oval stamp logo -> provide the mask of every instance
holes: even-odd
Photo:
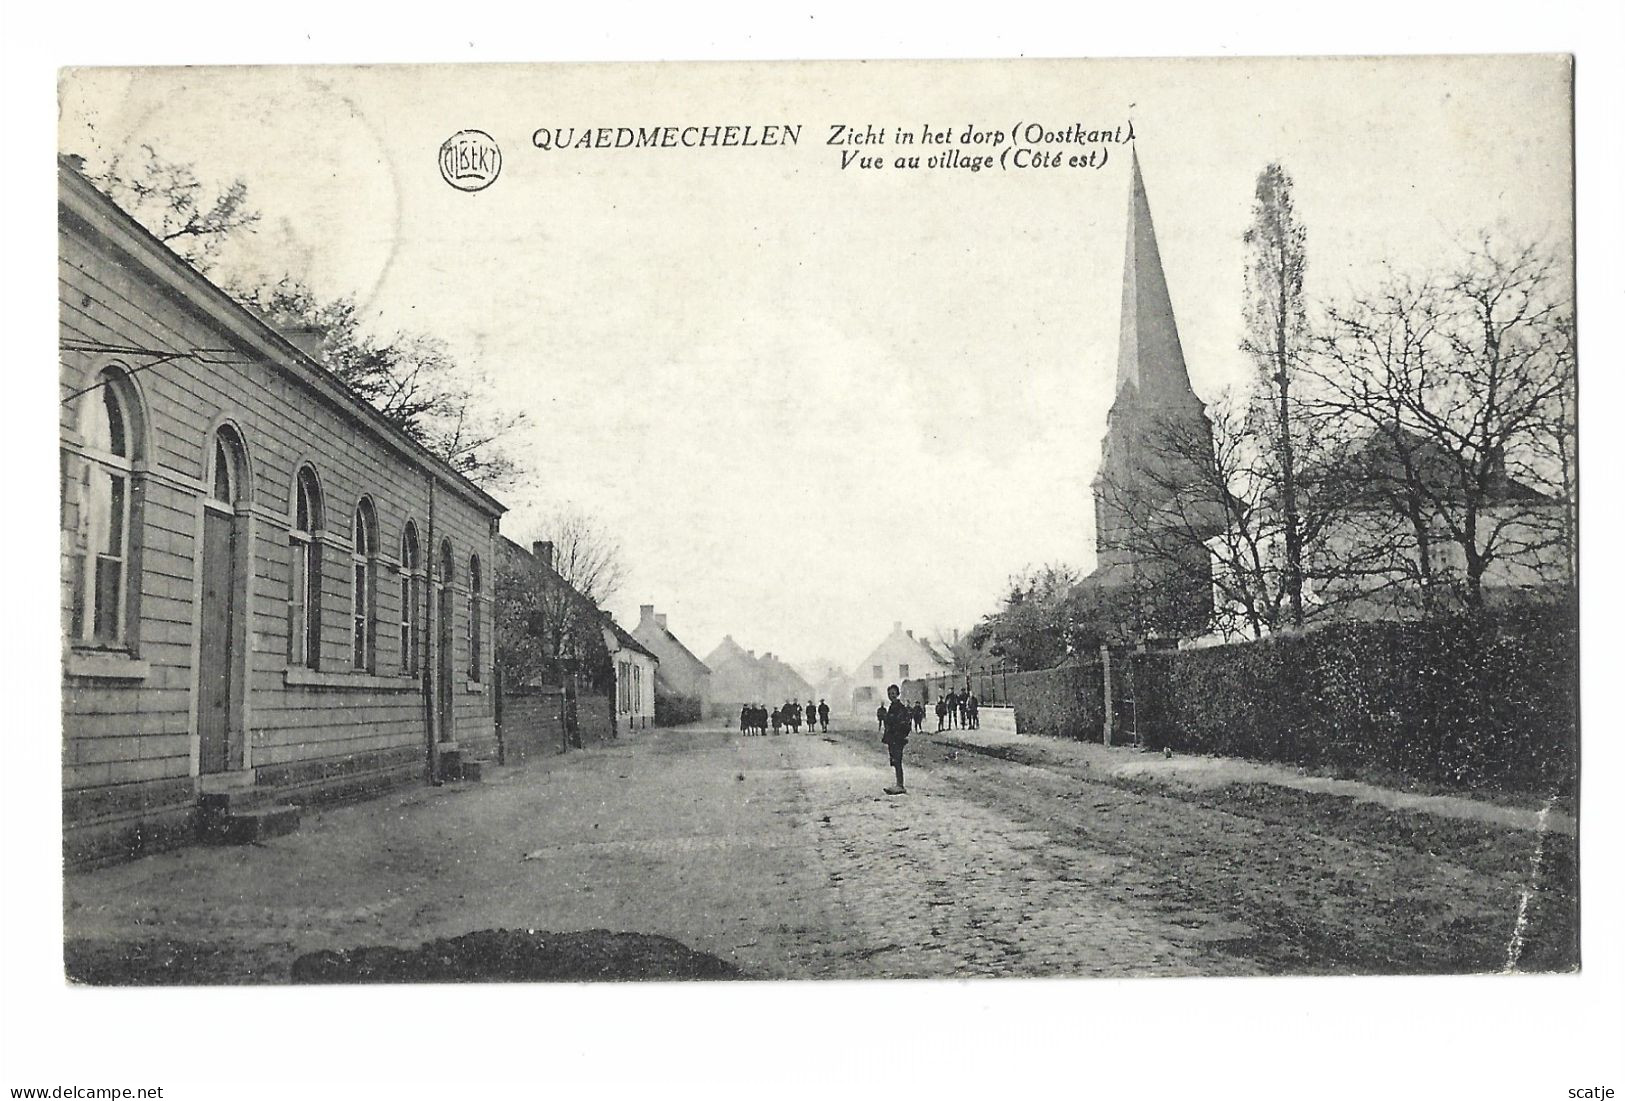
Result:
[[[502,158],[500,148],[491,136],[477,129],[458,131],[443,143],[439,151],[439,164],[442,175],[446,182],[457,189],[470,192],[482,190],[496,180],[501,170]]]

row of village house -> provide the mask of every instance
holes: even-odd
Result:
[[[245,836],[278,827],[298,804],[374,791],[397,783],[461,777],[499,752],[501,702],[494,687],[494,580],[500,555],[560,585],[541,543],[531,555],[499,534],[504,505],[395,428],[324,369],[298,333],[279,332],[186,264],[63,160],[59,162],[61,563],[64,852],[70,863],[90,862],[177,841],[208,825]],[[653,718],[658,653],[602,616],[614,677],[600,708],[607,729],[644,726]]]

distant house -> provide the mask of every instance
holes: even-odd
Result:
[[[1378,618],[1419,613],[1430,599],[1447,607],[1459,604],[1467,566],[1465,549],[1451,534],[1451,528],[1465,524],[1465,502],[1451,487],[1459,471],[1438,445],[1414,433],[1391,429],[1372,433],[1347,457],[1339,476],[1360,487],[1360,496],[1343,504],[1306,554],[1304,600],[1307,620]],[[1502,462],[1491,467],[1475,521],[1476,546],[1494,545],[1495,554],[1483,570],[1480,583],[1486,603],[1547,591],[1570,581],[1561,501],[1507,475]],[[1215,620],[1221,625],[1245,624],[1245,609],[1235,595],[1242,583],[1231,575],[1225,533],[1208,542],[1213,552]],[[1263,541],[1265,586],[1278,590],[1285,565],[1284,539],[1276,534]],[[1405,504],[1407,484],[1422,487],[1421,533]]]
[[[711,670],[692,653],[668,627],[666,614],[656,614],[654,605],[647,604],[640,607],[640,622],[630,633],[637,642],[657,657],[659,662],[655,677],[657,715],[660,721],[691,721],[710,716]]]
[[[847,713],[852,705],[855,682],[848,672],[830,664],[812,683],[814,699],[826,701],[835,712],[843,714]]]
[[[952,661],[924,640],[918,638],[898,620],[892,630],[853,672],[852,705],[859,711],[876,706],[886,699],[886,687],[891,684],[901,685],[904,680],[936,676],[952,672]]]
[[[655,688],[659,658],[614,621],[608,613],[604,613],[603,626],[604,638],[615,672],[615,701],[617,728],[629,730],[645,729],[653,722],[655,713]]]
[[[715,710],[730,714],[745,704],[777,705],[792,699],[804,702],[812,696],[812,687],[794,669],[770,652],[758,656],[755,651],[742,648],[729,635],[707,657],[705,664],[711,669],[710,697]]]

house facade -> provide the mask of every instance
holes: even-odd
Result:
[[[59,165],[60,418],[63,807],[65,856],[76,864],[136,852],[189,835],[211,793],[257,791],[294,805],[445,775],[494,750],[490,571],[502,505],[392,426],[301,348],[192,269],[62,160]]]
[[[1341,477],[1362,487],[1357,498],[1340,502],[1334,515],[1316,517],[1316,537],[1304,548],[1303,595],[1306,622],[1405,617],[1462,606],[1470,570],[1464,541],[1468,509],[1454,486],[1460,475],[1452,458],[1426,438],[1391,429],[1371,433],[1350,451]],[[1485,604],[1549,595],[1575,583],[1560,500],[1507,475],[1504,463],[1493,464],[1474,500],[1471,541],[1480,553],[1489,552],[1479,575],[1480,597]],[[1238,577],[1233,566],[1238,539],[1234,526],[1208,542],[1213,558],[1214,641],[1270,633],[1247,609],[1245,595],[1278,594],[1284,590],[1285,540],[1277,524],[1258,539],[1259,566]],[[1395,453],[1402,448],[1407,461],[1401,465]]]
[[[616,726],[618,730],[645,730],[654,723],[654,689],[660,659],[605,613],[603,631],[605,643],[615,670],[615,704]]]
[[[939,676],[952,671],[952,663],[924,640],[918,638],[898,620],[891,631],[853,672],[852,706],[861,716],[887,700],[886,689],[891,684],[901,685],[905,680]]]

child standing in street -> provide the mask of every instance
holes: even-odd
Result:
[[[895,786],[883,789],[887,795],[906,795],[903,767],[903,754],[913,722],[911,709],[900,701],[900,688],[895,684],[888,687],[887,692],[890,702],[888,707],[882,709],[884,713],[882,742],[888,746],[890,762],[894,769],[896,780]]]

